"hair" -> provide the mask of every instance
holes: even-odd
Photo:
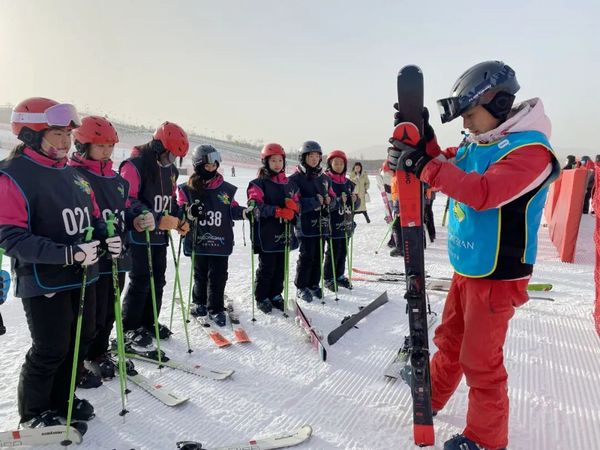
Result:
[[[360,173],[362,176],[363,170],[363,168],[362,163],[357,161],[357,162],[354,163],[352,170],[352,172],[354,172],[354,168],[357,166],[361,167],[360,168]]]
[[[199,175],[195,173],[193,173],[190,177],[187,183],[188,186],[194,191],[195,191],[198,196],[201,197],[204,195],[205,191],[203,182]]]
[[[9,160],[14,159],[22,155],[24,151],[27,146],[25,143],[19,143],[11,150],[7,158],[5,159]]]
[[[153,141],[137,146],[138,152],[142,162],[142,169],[140,175],[141,179],[146,179],[153,183],[157,182],[160,172],[157,162],[157,148],[155,143],[160,141]]]

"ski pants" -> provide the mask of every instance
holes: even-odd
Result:
[[[70,382],[73,362],[75,333],[81,293],[80,288],[58,292],[49,298],[45,295],[22,299],[23,306],[32,341],[32,345],[25,357],[25,361],[21,369],[18,387],[18,410],[23,422],[28,420],[48,410],[57,410],[62,414],[66,413],[70,389]],[[92,283],[86,290],[86,297],[84,303],[81,342],[82,349],[92,341],[94,331],[95,293]]]
[[[220,256],[196,255],[194,265],[194,274],[193,303],[197,304],[206,305],[210,313],[213,314],[224,311],[224,293],[226,284],[228,277],[228,262],[229,256]]]
[[[284,285],[285,252],[261,252],[258,253],[259,264],[256,274],[256,280],[255,295],[257,300],[262,300],[267,298],[271,299],[282,294]]]
[[[321,266],[322,262],[320,253],[321,239],[318,237],[301,237],[299,240],[299,258],[297,263],[296,272],[295,284],[298,289],[311,288],[318,287],[320,282]]]
[[[96,294],[95,327],[95,332],[93,340],[88,349],[85,359],[92,360],[105,354],[109,349],[109,339],[115,319],[114,307],[115,299],[113,284],[112,274],[103,274],[91,288],[95,288]],[[122,272],[118,274],[118,279],[119,293],[123,288],[126,274]],[[119,300],[119,308],[120,306],[120,298]]]
[[[152,329],[154,325],[149,266],[146,245],[131,245],[132,266],[129,276],[130,281],[123,300],[123,323],[124,331],[135,330],[142,326]],[[151,245],[153,274],[156,294],[157,314],[160,315],[163,290],[166,283],[165,276],[167,265],[167,245]]]
[[[335,270],[335,278],[338,279],[344,275],[345,271],[346,253],[347,251],[345,239],[332,239],[327,241],[327,249],[325,255],[324,266],[324,278],[327,280],[334,278],[332,263],[332,250],[333,252],[333,262]]]
[[[504,448],[508,445],[509,404],[507,389],[507,374],[503,361],[503,347],[509,323],[516,308],[528,300],[527,287],[528,279],[506,281],[469,278],[455,274],[445,303],[441,324],[435,331],[434,342],[438,349],[431,361],[432,409],[438,411],[443,408],[460,383],[463,373],[469,388],[466,426],[463,435],[489,450]]]

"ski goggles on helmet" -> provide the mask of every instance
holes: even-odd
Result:
[[[41,113],[12,112],[11,118],[11,122],[15,123],[46,124],[51,127],[66,127],[68,126],[79,127],[81,124],[76,108],[71,104],[64,103],[52,106]]]
[[[209,164],[220,163],[221,161],[221,156],[219,152],[211,152],[202,156],[203,161],[201,162],[204,164]]]

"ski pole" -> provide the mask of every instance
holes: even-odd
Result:
[[[119,415],[123,416],[128,413],[126,408],[127,404],[126,395],[128,392],[127,388],[126,367],[126,362],[124,344],[124,336],[121,312],[120,295],[121,297],[118,275],[118,264],[116,259],[112,259],[111,262],[113,290],[114,294],[114,300],[113,304],[115,316],[115,324],[117,339],[117,364],[119,376],[120,390],[122,409]],[[107,225],[107,236],[112,238],[115,234],[115,225],[116,219],[113,213],[109,213],[109,217],[105,220]]]
[[[162,368],[162,359],[160,347],[160,339],[158,321],[158,316],[155,285],[153,271],[152,256],[151,243],[150,232],[148,228],[144,228],[147,247],[148,268],[149,270],[150,284],[152,303],[154,322],[155,333],[157,348],[158,356],[159,368]],[[148,210],[143,213],[148,213]]]
[[[290,224],[287,220],[285,223],[285,237],[284,260],[284,314],[283,312],[284,317],[288,317],[287,310],[288,310],[288,306],[289,268],[289,262],[290,240]]]
[[[0,336],[6,333],[6,328],[4,325],[3,319],[1,313],[0,316]],[[5,250],[2,248],[0,248],[0,270],[2,270],[2,261]]]
[[[191,259],[190,278],[188,290],[187,314],[187,318],[188,322],[191,310],[192,296],[192,292],[194,281],[195,259],[195,249],[197,237],[197,221],[194,217],[193,224],[192,236],[193,238],[192,242]]]
[[[250,218],[251,226],[250,232],[251,236],[251,244],[250,248],[251,258],[251,281],[252,303],[252,322],[256,322],[255,313],[255,274],[254,251],[254,214],[251,214]]]
[[[443,215],[442,222],[442,226],[445,226],[446,224],[447,215],[449,207],[450,197],[447,197],[447,199]]]
[[[331,214],[328,215],[329,237],[329,250],[332,270],[334,289],[335,297],[335,301],[339,301],[338,295],[337,282],[337,277],[335,267],[335,258],[333,246],[332,230],[331,221]]]
[[[389,235],[397,218],[397,215],[390,223],[388,226],[387,230],[376,251],[375,250],[375,254],[379,254],[378,253],[382,246],[385,241]]]
[[[179,240],[177,257],[175,253],[173,238],[169,230],[168,235],[175,267],[175,282],[173,290],[172,303],[171,307],[170,330],[172,326],[173,317],[177,294],[179,295],[179,302],[182,315],[184,330],[186,336],[187,350],[188,353],[192,353],[193,350],[191,349],[187,324],[187,320],[184,302],[182,293],[180,276],[179,271],[179,264],[182,245],[182,237],[180,236]]]
[[[69,435],[72,415],[75,387],[79,363],[79,352],[83,314],[87,281],[88,268],[84,265],[83,270],[80,299],[77,319],[73,358],[68,406],[66,422],[66,438],[60,445],[67,446],[72,443],[69,439]],[[92,240],[92,236],[94,229],[93,227],[86,227],[84,230],[84,242],[88,242]]]
[[[319,242],[320,258],[319,262],[320,266],[320,278],[321,292],[322,300],[321,302],[324,306],[325,302],[324,297],[325,297],[324,292],[324,277],[323,256],[324,250],[322,228],[322,214],[323,206],[319,210]]]

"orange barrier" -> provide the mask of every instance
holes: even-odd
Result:
[[[595,264],[594,278],[595,280],[595,305],[593,314],[597,333],[600,335],[600,164],[597,164],[595,172],[595,178],[594,195],[592,201],[592,205],[596,215],[596,226],[594,235],[596,259]]]
[[[587,175],[587,169],[573,169],[563,171],[558,179],[554,184],[552,188],[553,192],[550,203],[547,202],[547,209],[549,206],[550,217],[546,216],[552,242],[558,250],[561,262],[573,262],[574,258],[576,242],[582,213]]]

